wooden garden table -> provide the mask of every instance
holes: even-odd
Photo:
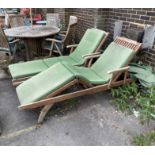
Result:
[[[43,38],[57,34],[60,30],[59,28],[51,26],[46,26],[38,25],[36,26],[25,26],[17,27],[5,30],[5,33],[7,37],[11,37],[20,38],[25,41],[27,49],[26,50],[26,54],[27,60],[31,60],[36,55],[42,55],[42,40]]]

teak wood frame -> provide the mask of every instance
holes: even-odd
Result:
[[[98,85],[93,86],[93,85],[87,82],[83,81],[79,79],[75,79],[72,81],[68,83],[54,92],[50,94],[45,98],[39,101],[27,104],[21,105],[18,107],[20,110],[27,109],[31,109],[41,107],[43,107],[41,111],[38,119],[38,123],[42,123],[46,115],[53,105],[62,101],[85,95],[92,94],[110,89],[110,88],[122,85],[128,83],[129,83],[133,80],[132,79],[128,77],[128,71],[129,67],[124,67],[116,70],[111,71],[107,72],[112,75],[110,80],[109,82],[104,84]],[[124,46],[130,48],[134,50],[134,52],[138,52],[142,44],[125,38],[117,37],[115,41],[115,42]],[[78,90],[70,93],[64,94],[59,94],[61,93],[65,90],[71,87],[76,84],[81,84],[87,87],[82,90]],[[124,73],[124,77],[123,80],[119,80],[120,74],[121,76],[123,72]],[[128,64],[131,60],[129,60]]]
[[[99,45],[92,54],[89,55],[90,56],[90,57],[95,55],[101,52],[100,51],[100,50],[103,45],[107,39],[109,35],[109,32],[105,32],[105,34],[102,40]],[[15,79],[13,79],[12,82],[13,86],[15,86],[15,87],[19,85],[25,81],[26,80],[32,77],[30,76],[21,78]],[[88,55],[84,55],[83,56],[83,57],[85,60],[84,66],[88,66],[89,65],[90,66],[92,62],[92,61],[91,59],[88,63],[88,60],[91,58],[87,57]],[[70,53],[72,53],[74,49],[75,48],[79,45],[77,44],[73,44],[75,45],[68,45],[67,48],[70,48]]]

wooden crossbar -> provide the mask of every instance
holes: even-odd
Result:
[[[117,38],[113,41],[116,43],[131,49],[135,51],[136,52],[139,50],[142,44],[137,42],[137,41],[132,40],[124,37],[115,37]]]
[[[49,98],[28,104],[22,105],[18,107],[20,110],[27,109],[31,109],[43,106],[49,104],[56,103],[66,100],[81,96],[85,95],[92,94],[102,91],[110,89],[111,87],[114,87],[124,84],[124,80],[123,80],[116,82],[112,83],[110,88],[108,84],[100,85],[89,88],[83,90],[79,90],[75,92],[70,93],[61,95],[54,97]],[[132,80],[127,78],[126,83],[130,83]]]

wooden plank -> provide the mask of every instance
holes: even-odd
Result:
[[[38,101],[39,102],[36,102],[28,104],[22,105],[18,107],[21,110],[26,109],[30,109],[40,107],[46,105],[60,102],[66,100],[81,96],[86,95],[92,94],[102,91],[108,90],[109,88],[108,89],[108,84],[104,84],[104,85],[95,86],[91,88],[86,89],[77,91],[75,92],[62,95],[61,95],[54,97]],[[124,82],[124,80],[123,80],[116,82],[112,83],[111,87],[115,87],[123,84]],[[127,83],[128,83],[132,81],[131,79],[127,79],[126,82]]]

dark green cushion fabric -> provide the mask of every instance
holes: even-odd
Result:
[[[60,56],[62,57],[57,57],[45,59],[43,59],[44,63],[49,67],[57,63],[58,62],[63,62],[64,61],[72,65],[79,65],[80,63],[80,62],[73,60],[71,57],[67,56]]]
[[[74,75],[60,63],[57,63],[44,71],[38,74],[27,80],[17,87],[16,90],[19,100],[22,105],[25,104],[34,102],[39,100],[43,98],[54,91],[55,90],[61,87],[65,84],[72,80],[74,77]]]
[[[131,59],[132,59],[135,54],[136,53],[132,50],[121,45],[115,44],[117,43],[112,42],[106,49],[99,59],[92,65],[91,69],[99,75],[105,79],[108,80],[111,78],[111,74],[108,74],[108,71],[114,70],[123,67],[128,64]]]
[[[95,72],[90,68],[83,67],[73,66],[64,62],[63,61],[63,65],[74,74],[75,78],[77,78],[83,80],[87,82],[95,85],[98,84],[102,84],[107,82],[107,80],[102,77],[101,77]]]
[[[136,53],[132,50],[121,45],[115,44],[117,43],[112,42],[107,48],[101,56],[94,64],[91,68],[86,68],[82,67],[72,66],[68,64],[62,63],[76,76],[74,77],[80,78],[84,80],[93,84],[103,84],[109,81],[111,77],[111,74],[108,74],[108,70],[109,71],[123,67],[128,64],[135,54]]]
[[[120,68],[127,64],[129,60],[133,57],[135,53],[130,49],[124,47],[114,43],[111,43],[106,50],[102,55],[95,63],[91,68],[86,68],[82,67],[72,66],[67,63],[63,62],[62,63],[58,63],[52,66],[44,71],[24,82],[16,88],[18,97],[22,105],[25,104],[31,103],[39,100],[43,98],[57,89],[63,86],[70,81],[76,78],[84,80],[93,84],[103,84],[107,82],[112,77],[107,72],[111,70]]]
[[[84,63],[84,59],[83,57],[84,55],[93,53],[99,45],[105,34],[105,32],[101,30],[96,29],[92,28],[94,29],[88,29],[82,38],[79,44],[78,43],[78,47],[74,50],[73,54],[72,52],[69,56],[64,56],[56,58],[60,62],[65,61],[70,64],[73,65],[82,65]],[[49,66],[53,65],[55,62],[56,61],[52,59],[54,58],[50,58],[48,59],[44,59],[44,62]]]
[[[95,52],[96,49],[99,45],[101,41],[105,35],[105,32],[101,30],[93,28],[92,29],[88,29],[82,38],[78,46],[74,51],[71,55],[70,53],[70,57],[76,61],[83,62],[84,64],[84,60],[82,56],[87,55],[85,54],[90,54],[94,52]]]
[[[23,63],[13,64],[9,66],[9,68],[11,75],[13,79],[16,79],[29,76],[32,76],[38,73],[43,71],[49,67],[57,63],[58,62],[62,62],[64,61],[72,65],[82,65],[84,62],[83,55],[90,54],[94,52],[103,38],[105,34],[105,32],[101,30],[95,29],[88,29],[81,40],[78,46],[73,53],[68,56],[64,56],[52,58],[49,58],[40,60],[36,60]]]
[[[32,76],[43,71],[47,69],[49,67],[41,60],[33,60],[35,61],[31,61],[19,63],[15,64],[9,65],[9,70],[11,75],[13,79],[16,79],[24,77]]]

